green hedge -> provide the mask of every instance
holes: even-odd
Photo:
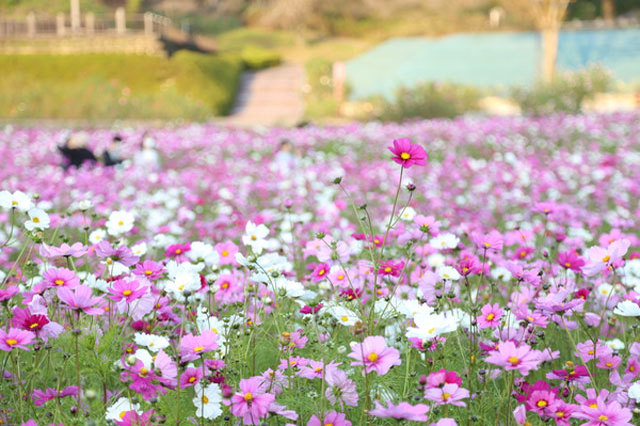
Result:
[[[250,45],[244,47],[241,52],[241,57],[245,67],[248,69],[257,70],[279,65],[281,62],[281,56],[276,52],[258,46]]]
[[[230,110],[243,66],[242,60],[239,55],[204,55],[191,52],[179,52],[170,59],[138,55],[110,54],[54,55],[0,55],[0,68],[4,77],[0,80],[0,117],[46,118],[76,118],[99,119],[122,118],[179,118],[201,120],[226,113]]]

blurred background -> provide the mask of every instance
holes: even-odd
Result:
[[[247,126],[296,125],[364,120],[401,121],[414,118],[453,117],[464,114],[544,114],[554,111],[579,112],[627,110],[640,108],[640,0],[157,0],[0,0],[0,119],[6,122],[106,123],[155,120],[165,123],[214,120],[222,124]]]

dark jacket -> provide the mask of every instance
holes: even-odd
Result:
[[[62,167],[66,170],[73,166],[74,167],[79,167],[85,163],[96,163],[97,159],[91,151],[86,148],[76,148],[72,149],[63,146],[57,148],[61,153],[65,159],[65,163]]]

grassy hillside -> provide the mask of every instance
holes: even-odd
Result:
[[[194,120],[202,120],[227,113],[231,107],[242,69],[242,62],[240,56],[231,54],[216,56],[204,55],[188,52],[180,52],[169,59],[147,56],[110,54],[106,55],[91,54],[79,55],[0,55],[0,67],[3,71],[3,77],[0,81],[0,116],[7,118],[73,118],[102,119],[131,118],[135,119],[158,118],[182,118]]]

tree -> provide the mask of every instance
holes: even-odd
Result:
[[[557,60],[559,32],[569,4],[573,0],[505,0],[504,5],[506,9],[519,9],[519,12],[523,12],[532,18],[537,28],[541,32],[542,42],[542,64],[541,71],[543,80],[549,82],[553,80]]]
[[[602,0],[601,6],[603,18],[608,21],[613,21],[615,18],[615,4],[614,0]]]

